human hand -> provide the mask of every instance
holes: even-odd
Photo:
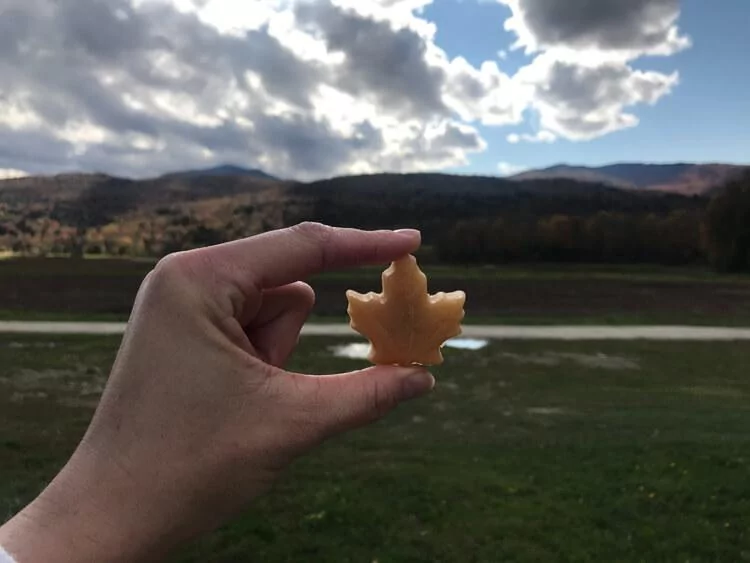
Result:
[[[377,420],[405,400],[425,394],[435,385],[432,376],[422,369],[379,366],[347,374],[316,376],[286,372],[283,367],[298,341],[300,331],[314,303],[314,292],[302,280],[313,273],[339,268],[386,263],[414,251],[420,244],[418,232],[369,232],[306,224],[226,244],[167,256],[144,280],[108,383],[88,431],[68,464],[33,503],[0,529],[0,543],[22,563],[40,561],[137,561],[159,559],[174,547],[225,522],[270,487],[275,478],[293,460],[332,436]]]

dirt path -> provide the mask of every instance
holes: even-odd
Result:
[[[629,326],[625,327],[599,326],[552,326],[546,327],[486,325],[488,326],[465,326],[463,336],[471,338],[536,340],[642,340],[665,341],[750,341],[750,329],[714,327],[658,326]],[[82,322],[46,322],[0,321],[0,333],[35,334],[117,335],[124,333],[126,323]],[[304,327],[303,334],[310,335],[339,336],[355,336],[354,332],[346,324],[309,324]]]

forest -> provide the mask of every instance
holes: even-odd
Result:
[[[420,227],[426,242],[439,262],[458,264],[494,264],[543,262],[684,265],[710,266],[721,272],[750,271],[750,172],[703,197],[620,189],[572,180],[542,180],[513,182],[497,178],[465,177],[434,174],[390,174],[339,178],[306,184],[263,181],[172,179],[167,183],[135,182],[105,177],[59,180],[51,187],[43,183],[27,187],[0,186],[0,253],[36,256],[70,256],[99,255],[158,258],[172,252],[214,244],[308,220],[362,228]]]

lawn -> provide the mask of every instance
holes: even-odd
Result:
[[[294,466],[272,494],[258,501],[243,517],[174,556],[177,562],[277,561],[395,563],[417,562],[658,561],[750,561],[750,348],[745,344],[495,342],[480,352],[446,350],[446,364],[434,370],[439,385],[430,397],[405,405],[383,422],[333,441]],[[0,335],[0,515],[7,516],[32,497],[61,464],[83,432],[116,350],[117,339],[81,337],[25,337]],[[328,348],[345,340],[304,337],[290,367],[318,374],[362,367],[363,361],[332,358]]]

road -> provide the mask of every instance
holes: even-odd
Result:
[[[472,338],[516,340],[564,340],[573,341],[596,340],[641,340],[664,341],[750,341],[750,328],[663,326],[530,326],[472,325],[464,327],[463,337]],[[126,323],[86,322],[50,322],[0,321],[0,333],[31,334],[41,334],[118,335],[123,333],[126,327]],[[345,324],[307,324],[303,330],[303,335],[348,336],[358,336]]]

